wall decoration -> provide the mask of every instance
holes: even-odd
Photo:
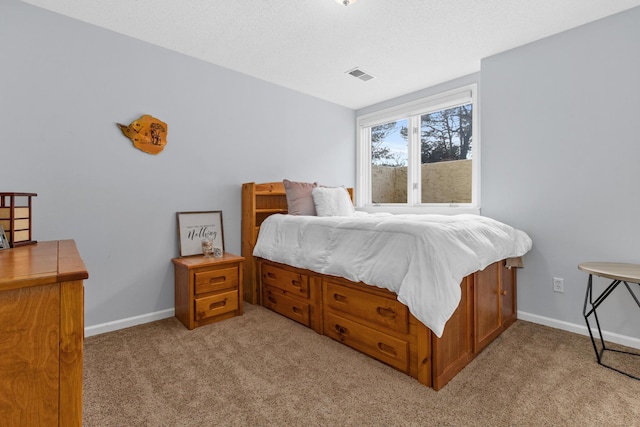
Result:
[[[129,138],[133,143],[135,147],[149,154],[157,154],[161,152],[166,144],[166,136],[168,131],[167,124],[149,115],[144,115],[127,126],[119,123],[117,124],[125,136]]]
[[[224,251],[223,225],[222,222],[222,211],[202,211],[198,212],[177,212],[178,232],[180,251],[180,256],[186,256],[203,254],[202,239],[211,239],[213,242],[213,254],[219,253],[221,255]]]

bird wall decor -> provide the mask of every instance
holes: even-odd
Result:
[[[166,139],[167,131],[167,124],[160,120],[149,115],[144,115],[127,126],[119,123],[116,123],[125,136],[130,139],[135,147],[149,154],[157,154],[161,152],[167,143]]]

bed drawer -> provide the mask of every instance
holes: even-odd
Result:
[[[408,333],[409,321],[408,308],[396,300],[376,295],[325,281],[325,303],[329,308],[350,314],[362,319],[388,328],[403,333]]]
[[[195,272],[195,293],[198,294],[209,292],[217,291],[238,286],[238,267],[234,266],[229,268],[208,269],[205,271]]]
[[[262,284],[278,288],[284,291],[303,298],[309,298],[309,281],[308,276],[280,268],[267,264],[262,264]]]
[[[272,310],[282,315],[298,322],[310,328],[310,304],[300,300],[286,296],[282,290],[268,287],[264,287],[263,292],[263,306]]]
[[[368,355],[374,358],[392,366],[408,374],[409,360],[409,346],[408,342],[388,335],[331,313],[326,313],[325,319],[324,331],[326,335]]]
[[[195,321],[220,315],[226,313],[234,311],[238,309],[238,290],[231,290],[233,291],[224,292],[202,298],[195,299]]]

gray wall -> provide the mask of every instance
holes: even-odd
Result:
[[[85,322],[87,327],[173,309],[174,301],[173,268],[170,259],[178,255],[176,211],[222,210],[226,250],[240,253],[241,183],[250,181],[311,180],[333,185],[354,186],[355,142],[355,120],[354,111],[50,12],[13,0],[0,1],[0,191],[35,192],[33,233],[36,240],[75,239],[91,276],[85,283]],[[163,152],[155,156],[136,150],[114,123],[129,123],[143,114],[152,115],[168,123],[168,143]]]
[[[519,276],[518,301],[521,317],[557,326],[585,325],[581,312],[588,275],[577,270],[578,263],[588,261],[605,261],[640,263],[640,168],[638,162],[640,103],[640,7],[483,60],[481,64],[482,168],[482,213],[505,221],[528,232],[535,244]],[[606,331],[640,339],[640,312],[626,291],[621,290],[602,305],[601,323]],[[565,278],[565,294],[551,292],[553,276]],[[598,289],[602,290],[606,281],[598,280]]]

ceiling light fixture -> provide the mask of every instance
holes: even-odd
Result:
[[[335,0],[336,2],[337,3],[342,4],[346,6],[347,6],[356,2],[358,0]]]

